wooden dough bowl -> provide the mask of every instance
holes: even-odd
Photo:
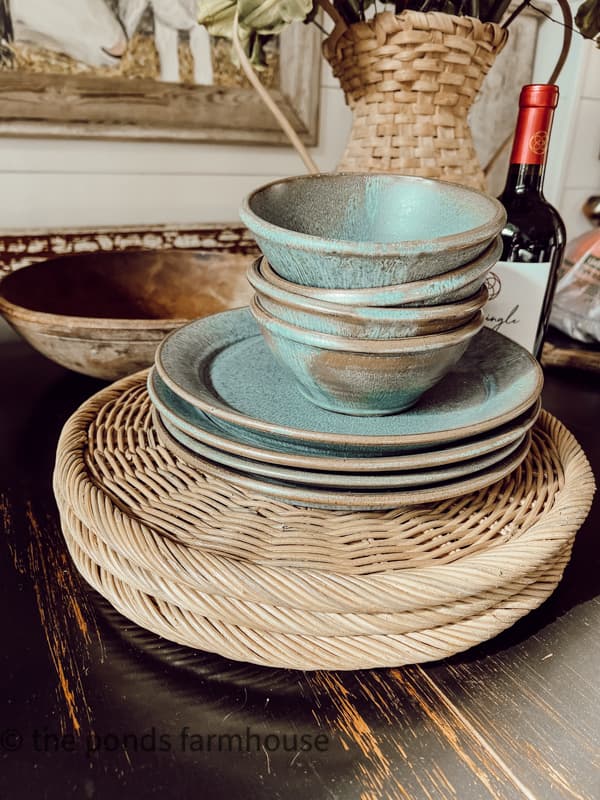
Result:
[[[15,271],[0,282],[0,312],[19,334],[41,353],[65,367],[93,377],[114,380],[152,365],[157,344],[170,332],[193,319],[248,304],[253,292],[245,277],[249,256],[241,254],[206,253],[182,250],[164,251],[129,251],[76,254],[47,260]]]

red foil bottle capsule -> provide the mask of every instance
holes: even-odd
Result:
[[[558,103],[559,92],[557,86],[546,84],[536,84],[523,87],[520,97],[519,105],[520,111],[512,149],[511,164],[530,164],[545,165],[554,111]]]

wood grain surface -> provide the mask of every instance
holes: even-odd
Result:
[[[600,798],[600,680],[598,503],[581,531],[563,583],[548,602],[505,634],[457,658],[427,666],[351,673],[307,673],[259,668],[173,645],[130,624],[83,584],[68,560],[57,519],[50,482],[57,436],[69,413],[104,383],[66,372],[19,342],[0,345],[3,382],[0,397],[0,514],[5,538],[0,549],[0,597],[4,614],[5,645],[0,652],[2,687],[0,694],[0,798],[94,798],[308,798],[435,800]],[[600,395],[586,374],[568,370],[546,371],[545,407],[565,422],[580,439],[598,473],[600,450],[597,429]]]
[[[287,143],[285,136],[254,90],[241,88],[189,87],[158,82],[150,79],[102,78],[80,75],[36,75],[9,71],[0,73],[0,131],[12,133],[15,122],[24,125],[42,122],[57,125],[64,135],[69,132],[71,126],[81,126],[87,135],[138,138],[222,141],[262,141],[272,143]],[[289,121],[311,145],[315,142],[281,91],[273,91],[274,98]]]
[[[58,136],[152,140],[163,140],[289,144],[289,140],[254,90],[234,87],[205,86],[163,82],[157,80],[81,74],[60,74],[25,72],[13,69],[0,70],[0,135]],[[306,145],[312,146],[318,143],[319,80],[321,67],[320,33],[316,26],[299,24],[291,26],[281,34],[280,89],[270,90],[276,102]],[[10,50],[0,42],[0,60],[10,58]],[[4,1],[0,6],[0,34],[3,20]]]

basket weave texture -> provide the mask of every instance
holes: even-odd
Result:
[[[145,390],[145,373],[119,381],[87,401],[65,425],[58,446],[54,485],[65,538],[74,561],[84,578],[130,620],[172,641],[251,663],[302,669],[353,669],[418,663],[448,656],[496,635],[539,604],[554,590],[570,557],[574,536],[589,511],[595,481],[584,453],[570,433],[545,411],[534,430],[532,449],[523,464],[508,477],[486,489],[455,500],[384,512],[343,512],[299,508],[250,493],[191,468],[160,445],[152,423],[151,405]]]
[[[379,13],[370,21],[353,24],[345,29],[337,28],[323,44],[323,51],[342,87],[353,114],[353,124],[348,144],[338,167],[339,171],[391,172],[447,180],[485,191],[485,180],[473,143],[467,115],[484,78],[507,39],[507,31],[494,23],[484,23],[474,18],[435,12],[405,11],[398,15],[388,12]]]

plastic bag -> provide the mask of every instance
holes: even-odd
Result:
[[[550,323],[573,338],[585,342],[600,342],[600,230],[592,232],[596,235],[586,240],[588,247],[573,265],[564,272],[557,285],[550,319]]]

